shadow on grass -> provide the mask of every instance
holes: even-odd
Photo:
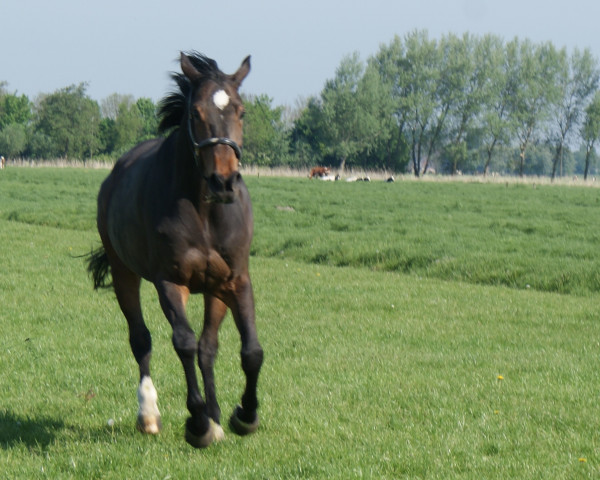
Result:
[[[83,426],[70,424],[56,418],[46,417],[33,417],[4,410],[0,410],[0,459],[3,450],[20,449],[24,448],[34,452],[42,452],[58,444],[73,442],[95,444],[102,444],[115,443],[117,437],[122,439],[137,436],[151,438],[156,436],[140,434],[135,428],[134,423],[129,424],[120,422],[117,426],[106,424],[95,426]],[[4,477],[0,473],[0,479]]]
[[[65,426],[62,421],[50,418],[36,418],[32,419],[5,411],[0,411],[0,449],[5,450],[12,448],[18,445],[23,445],[30,449],[35,448],[44,448],[53,442],[58,431],[62,430]]]

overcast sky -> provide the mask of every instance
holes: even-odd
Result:
[[[252,70],[241,90],[249,94],[267,94],[278,105],[294,105],[298,98],[319,94],[327,79],[332,78],[342,58],[356,50],[364,61],[396,35],[402,37],[411,31],[425,29],[433,39],[448,33],[496,34],[507,40],[517,37],[537,42],[550,41],[557,47],[590,48],[596,58],[600,58],[600,0],[305,0],[290,2],[283,0],[106,0],[90,2],[79,0],[0,0],[0,81],[8,81],[8,90],[34,98],[40,93],[50,93],[69,85],[88,82],[88,95],[99,101],[113,93],[160,99],[171,87],[168,73],[179,68],[176,60],[181,50],[197,50],[216,60],[223,71],[233,73],[246,55],[252,54]]]

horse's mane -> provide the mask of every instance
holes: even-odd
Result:
[[[160,133],[164,133],[170,129],[179,126],[182,118],[186,114],[187,106],[193,85],[191,81],[182,73],[172,73],[171,77],[178,86],[178,90],[170,93],[160,101],[158,108],[159,125],[158,129]],[[214,80],[220,82],[225,80],[226,75],[219,70],[217,63],[213,60],[198,52],[183,52],[188,57],[192,64],[201,75],[203,80]]]

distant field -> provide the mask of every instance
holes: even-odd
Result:
[[[328,183],[299,178],[247,177],[255,209],[255,235],[251,263],[257,301],[258,329],[267,356],[259,386],[262,426],[253,437],[240,438],[227,431],[225,442],[197,452],[182,439],[186,412],[183,373],[170,341],[170,328],[161,313],[151,285],[142,286],[144,309],[154,340],[153,372],[165,429],[156,439],[135,432],[137,368],[128,347],[126,326],[111,292],[93,292],[80,255],[99,243],[95,229],[95,195],[107,170],[10,168],[0,172],[0,372],[0,469],[6,478],[340,478],[566,478],[598,478],[600,471],[598,392],[600,381],[600,350],[598,237],[600,189],[569,186],[446,182]],[[242,390],[238,336],[230,320],[223,326],[216,372],[219,397],[225,414],[235,405]],[[190,301],[189,313],[198,332],[202,309],[200,297]]]
[[[251,255],[322,265],[362,267],[377,271],[408,273],[424,277],[487,285],[503,285],[521,289],[530,288],[545,291],[583,295],[600,292],[600,229],[600,189],[535,183],[419,182],[414,181],[357,183],[310,181],[305,178],[270,178],[250,176],[246,177],[254,202],[256,234]],[[89,231],[95,231],[95,199],[99,183],[107,174],[106,170],[17,168],[6,170],[2,179],[0,218],[25,223]]]
[[[255,256],[297,260],[306,263],[339,266],[365,267],[372,270],[408,273],[416,276],[488,285],[503,285],[521,289],[530,288],[551,292],[585,294],[600,292],[600,229],[600,189],[529,184],[433,182],[411,182],[330,183],[300,179],[251,179],[249,183],[255,200],[257,234],[253,249]]]

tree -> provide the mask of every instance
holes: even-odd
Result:
[[[124,103],[128,109],[135,103],[135,98],[131,95],[126,95],[114,93],[101,100],[100,107],[102,118],[108,118],[116,121],[122,108],[122,106]]]
[[[429,39],[426,31],[416,31],[407,35],[403,40],[397,35],[390,44],[382,46],[371,62],[379,74],[382,84],[387,92],[389,111],[388,130],[394,127],[395,133],[389,132],[389,138],[399,150],[404,143],[410,151],[411,168],[417,177],[423,172],[422,159],[427,147],[432,151],[439,137],[447,111],[438,108],[437,98],[440,74],[440,52],[435,41]]]
[[[357,151],[361,158],[354,158],[356,163],[366,169],[391,168],[398,163],[397,156],[405,144],[398,145],[394,140],[393,133],[395,129],[392,120],[393,105],[389,102],[389,88],[382,81],[376,69],[372,65],[368,64],[358,86],[357,99],[362,108],[362,118],[357,126],[360,130],[356,136],[362,144],[362,148]],[[386,153],[385,158],[372,158],[371,155],[383,149]]]
[[[358,52],[344,58],[337,69],[335,77],[327,82],[321,94],[320,112],[322,117],[316,124],[321,128],[326,142],[323,146],[324,154],[336,158],[338,162],[339,170],[343,172],[349,159],[356,160],[358,153],[367,152],[372,148],[377,137],[383,133],[380,128],[381,110],[381,84],[374,71],[364,72],[364,64],[360,61]]]
[[[99,125],[98,137],[101,150],[108,154],[121,154],[141,141],[156,137],[158,133],[158,119],[156,115],[156,107],[150,98],[140,98],[136,100],[129,95],[112,94],[101,102],[102,118]]]
[[[24,95],[10,94],[5,91],[5,83],[0,83],[0,152],[6,156],[15,157],[20,156],[26,151],[27,145],[27,130],[32,114],[30,100]]]
[[[149,98],[142,97],[137,100],[135,105],[140,116],[142,125],[140,141],[156,137],[158,133],[158,118],[156,112],[156,106],[153,101]]]
[[[498,37],[486,36],[483,40],[482,50],[486,56],[489,68],[489,76],[485,87],[485,92],[480,121],[481,139],[485,155],[483,170],[484,175],[488,175],[493,155],[499,144],[509,144],[514,125],[511,121],[510,112],[510,103],[519,88],[518,80],[511,65],[507,60],[502,42]]]
[[[99,145],[99,136],[100,110],[98,104],[85,95],[86,85],[82,83],[77,86],[72,85],[42,98],[38,107],[37,131],[51,140],[51,150],[46,154],[56,156],[82,158],[90,157],[97,152]]]
[[[600,137],[600,92],[596,92],[592,100],[586,108],[585,111],[585,117],[580,130],[580,134],[584,142],[585,148],[585,156],[584,179],[587,179],[590,166],[590,161],[594,152],[595,144]]]
[[[429,145],[428,154],[432,152],[441,132],[441,128],[448,110],[439,107],[438,99],[440,78],[440,51],[435,40],[429,40],[426,32],[415,32],[407,37],[405,41],[406,51],[403,68],[405,74],[400,77],[403,84],[404,95],[402,101],[406,110],[406,132],[411,149],[411,157],[415,176],[419,176],[426,169],[422,169],[422,158],[425,148]]]
[[[0,94],[0,130],[1,130],[8,125],[15,124],[26,126],[31,119],[32,114],[31,109],[31,104],[27,96],[23,95],[19,96],[15,94]]]
[[[29,143],[27,151],[27,156],[38,159],[47,159],[57,155],[55,152],[55,146],[51,138],[47,135],[39,131],[34,130],[29,140]]]
[[[125,152],[138,143],[143,131],[143,125],[141,116],[136,104],[125,101],[119,105],[118,114],[114,124],[115,134],[115,138],[114,151],[120,154]]]
[[[549,106],[557,99],[557,69],[558,65],[556,49],[549,43],[536,46],[529,41],[520,42],[516,39],[507,44],[506,53],[509,66],[509,75],[514,76],[514,80],[518,86],[510,103],[510,113],[511,119],[514,123],[519,146],[519,162],[518,169],[520,177],[524,175],[525,163],[527,148],[538,133],[539,126],[548,118]]]
[[[291,133],[291,146],[298,166],[308,166],[316,164],[322,164],[324,160],[323,154],[325,150],[325,145],[327,141],[324,134],[325,129],[324,120],[322,113],[322,104],[320,99],[314,96],[307,99],[300,107],[300,112],[294,123]]]
[[[116,121],[110,118],[105,117],[100,120],[98,131],[99,145],[99,151],[106,154],[110,155],[115,153],[115,147],[117,140]]]
[[[25,126],[17,123],[6,125],[0,132],[0,153],[8,157],[18,157],[26,150],[27,144],[27,134]]]
[[[490,36],[480,40],[466,34],[461,38],[452,35],[442,38],[441,45],[443,52],[443,64],[439,90],[440,106],[447,113],[448,135],[450,144],[446,149],[450,158],[450,173],[455,174],[459,169],[464,169],[467,158],[467,148],[466,139],[476,120],[480,117],[485,105],[491,101],[490,94],[490,80],[496,67],[494,60],[494,48],[498,46]],[[442,126],[437,127],[441,130]]]
[[[404,64],[405,49],[401,37],[395,36],[389,45],[382,45],[376,55],[369,60],[370,67],[376,70],[381,81],[382,87],[387,97],[387,104],[389,108],[388,118],[384,122],[389,133],[389,139],[383,147],[389,164],[392,158],[400,156],[402,151],[407,145],[405,137],[405,129],[407,121],[408,110],[405,98],[407,94],[407,83],[405,79]],[[395,163],[404,170],[409,161],[408,155],[404,161],[398,158]]]
[[[559,62],[559,71],[557,76],[558,96],[554,106],[554,116],[555,128],[552,134],[555,147],[555,153],[552,171],[552,179],[556,177],[557,170],[563,173],[563,150],[569,135],[573,129],[577,127],[589,98],[598,89],[599,74],[596,61],[592,57],[591,52],[587,49],[582,52],[576,49],[568,59],[565,49],[560,51]]]
[[[287,162],[288,151],[286,134],[282,117],[283,107],[272,108],[272,99],[265,94],[257,96],[244,96],[245,115],[244,120],[244,156],[250,164],[270,166],[281,165]]]
[[[365,166],[366,159],[373,150],[387,141],[389,130],[385,123],[390,114],[388,93],[375,67],[370,66],[366,68],[359,58],[358,53],[354,54],[343,58],[333,79],[327,81],[319,97],[308,98],[306,105],[296,119],[291,134],[291,139],[296,156],[304,164],[334,160],[337,164],[342,173],[348,164]],[[309,146],[312,153],[307,152]]]

